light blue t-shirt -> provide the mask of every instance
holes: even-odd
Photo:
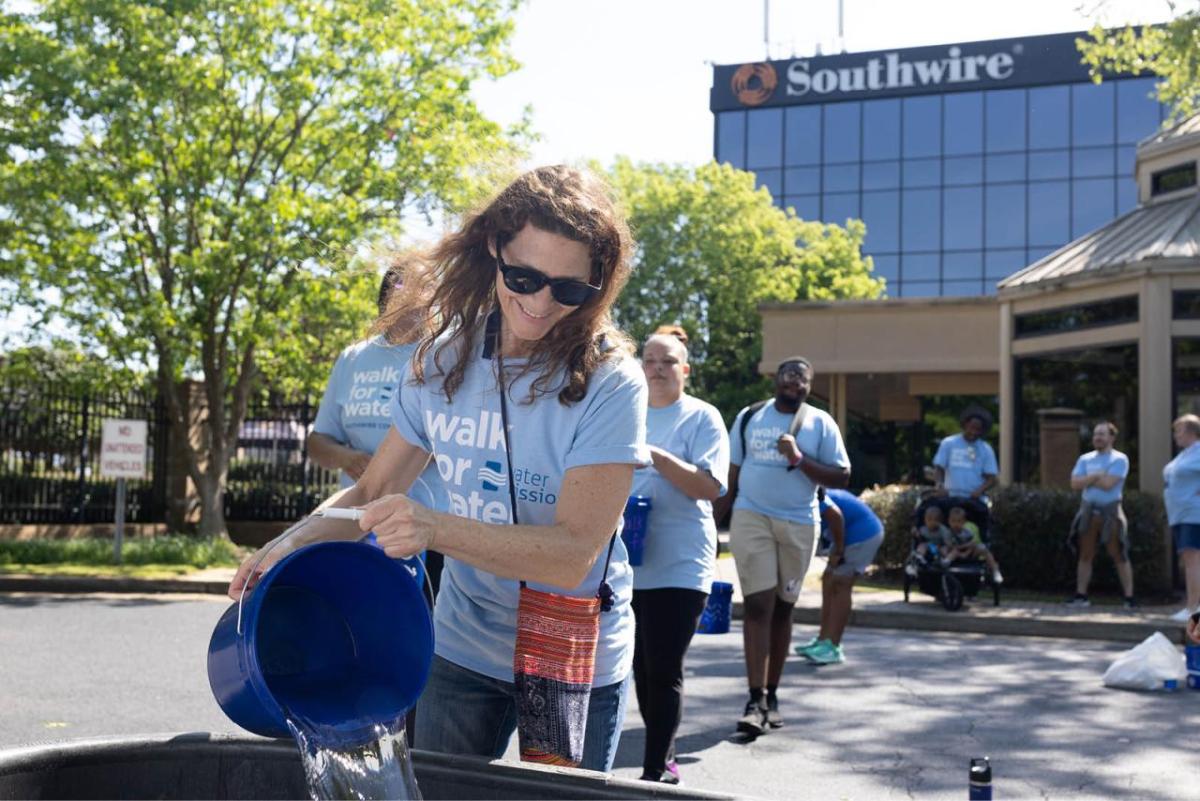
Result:
[[[777,449],[778,438],[788,432],[794,415],[778,411],[773,401],[767,403],[753,414],[745,429],[745,454],[739,428],[747,409],[740,411],[730,430],[731,464],[740,466],[737,497],[733,509],[744,509],[775,518],[803,524],[816,524],[819,517],[815,484],[799,469],[787,471],[788,461]],[[826,465],[849,468],[850,462],[837,424],[829,414],[810,405],[802,426],[795,436],[798,447],[804,456]]]
[[[1163,468],[1164,490],[1164,499],[1169,525],[1188,524],[1200,524],[1200,441],[1184,449]]]
[[[572,468],[600,464],[647,464],[651,460],[645,444],[647,392],[643,371],[632,358],[620,356],[606,361],[593,373],[585,399],[565,407],[555,393],[540,396],[533,404],[526,403],[536,372],[512,381],[507,406],[519,524],[548,526],[555,522],[556,504],[565,473]],[[451,404],[446,402],[431,351],[426,363],[426,384],[412,385],[407,374],[393,420],[404,439],[430,452],[449,493],[449,513],[501,526],[511,521],[503,423],[493,360],[481,358],[482,345],[477,345]],[[450,662],[498,680],[512,681],[519,588],[518,580],[503,579],[447,555],[435,615],[437,654]],[[598,687],[622,681],[630,672],[633,652],[632,573],[624,543],[617,536],[606,577],[614,592],[614,609],[602,613],[593,684]],[[572,589],[529,583],[530,588],[579,597],[595,597],[604,572],[607,544],[582,583]],[[505,361],[506,374],[515,377],[525,363],[514,359]],[[451,365],[457,356],[447,351],[442,362]]]
[[[984,475],[998,475],[998,466],[995,454],[991,446],[981,438],[969,443],[961,433],[942,439],[934,459],[934,465],[945,470],[945,486],[950,496],[969,496],[984,483]]]
[[[1111,449],[1104,454],[1094,450],[1079,457],[1072,472],[1072,476],[1082,477],[1097,474],[1110,474],[1122,478],[1111,490],[1106,490],[1094,485],[1086,487],[1082,492],[1082,500],[1097,505],[1107,505],[1121,500],[1126,476],[1129,471],[1129,461],[1125,453]]]
[[[691,499],[651,466],[636,471],[631,494],[651,497],[651,504],[642,564],[634,568],[634,589],[679,588],[709,592],[715,572],[716,531],[711,501]],[[647,442],[709,473],[720,483],[722,495],[726,491],[729,460],[729,442],[720,413],[710,404],[685,394],[671,406],[647,409]]]

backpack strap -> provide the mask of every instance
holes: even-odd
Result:
[[[746,454],[745,432],[749,422],[750,418],[766,405],[771,399],[756,402],[747,407],[742,415],[739,426],[739,433],[741,442],[743,458]]]

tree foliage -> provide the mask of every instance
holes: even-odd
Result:
[[[1158,76],[1157,93],[1159,100],[1172,110],[1171,121],[1178,121],[1200,111],[1200,7],[1180,14],[1164,26],[1127,27],[1109,31],[1098,24],[1089,32],[1090,39],[1077,39],[1077,45],[1094,81],[1099,84],[1106,73],[1146,73]]]
[[[860,255],[865,228],[858,220],[844,227],[800,220],[792,210],[778,210],[766,189],[756,189],[753,174],[712,162],[695,168],[618,160],[608,173],[629,217],[637,244],[635,271],[616,308],[617,321],[639,341],[663,323],[680,323],[689,333],[692,364],[691,391],[719,407],[728,419],[743,405],[763,397],[767,387],[758,370],[762,352],[761,321],[756,307],[762,302],[878,297],[884,282],[871,276],[871,260]]]
[[[66,319],[84,340],[122,361],[155,365],[160,390],[179,433],[187,423],[178,381],[197,374],[204,379],[208,414],[203,444],[187,446],[189,471],[202,499],[201,532],[222,531],[220,487],[261,364],[303,353],[322,322],[354,320],[350,328],[364,325],[362,296],[339,291],[354,280],[324,265],[341,263],[352,242],[395,228],[405,210],[453,207],[474,196],[493,165],[506,165],[523,130],[504,131],[477,110],[468,93],[473,82],[515,68],[507,49],[513,0],[49,0],[6,8],[0,19],[0,275],[18,289],[12,298]],[[311,361],[327,369],[329,348]]]

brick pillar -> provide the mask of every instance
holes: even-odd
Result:
[[[1080,427],[1083,417],[1082,411],[1068,408],[1049,408],[1037,410],[1039,428],[1040,487],[1046,488],[1069,489],[1071,473],[1080,454]]]

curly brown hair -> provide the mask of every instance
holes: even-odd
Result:
[[[545,166],[525,173],[500,192],[484,209],[467,217],[460,230],[443,238],[428,255],[435,287],[430,306],[437,309],[438,319],[420,343],[413,361],[414,382],[425,383],[425,359],[430,350],[447,402],[462,384],[485,318],[497,303],[495,286],[498,265],[488,246],[509,240],[528,224],[587,246],[592,262],[591,283],[601,285],[602,289],[564,318],[536,344],[521,374],[537,369],[527,402],[556,391],[561,404],[569,405],[584,399],[591,375],[604,360],[633,352],[633,344],[612,322],[610,310],[629,277],[632,240],[626,220],[618,213],[606,184],[592,172],[564,166]],[[444,365],[442,359],[450,353],[457,353],[454,364]]]

